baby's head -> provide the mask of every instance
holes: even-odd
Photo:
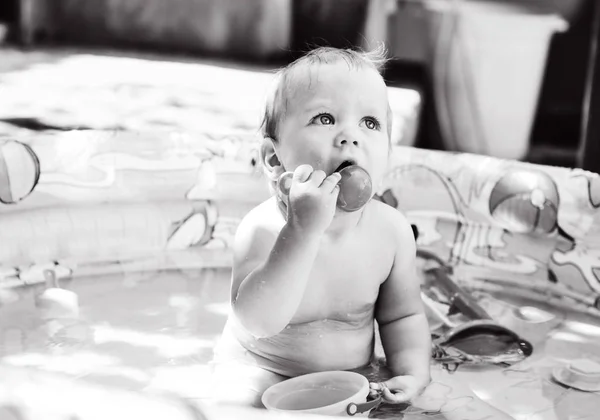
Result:
[[[380,72],[385,60],[382,50],[369,53],[323,47],[311,51],[280,71],[267,101],[262,125],[263,143],[261,147],[261,160],[269,178],[273,183],[284,171],[292,171],[301,164],[307,164],[331,174],[342,165],[357,164],[368,171],[375,186],[382,178],[387,165],[390,147],[392,117],[387,95],[387,88]]]

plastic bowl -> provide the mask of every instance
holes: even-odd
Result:
[[[352,416],[356,414],[360,416],[367,416],[370,410],[379,405],[379,399],[367,403],[367,398],[369,394],[369,382],[364,376],[357,373],[344,371],[327,371],[308,374],[289,379],[272,386],[265,391],[262,397],[262,402],[268,410],[277,411],[340,416]]]

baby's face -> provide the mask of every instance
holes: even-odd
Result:
[[[389,155],[388,120],[388,101],[386,85],[377,71],[369,68],[351,68],[344,62],[333,64],[322,64],[305,71],[306,75],[298,76],[287,103],[286,113],[279,126],[279,140],[276,148],[277,154],[286,171],[292,171],[301,164],[309,164],[315,169],[322,169],[328,176],[346,162],[359,165],[369,173],[375,186],[379,184],[385,172]]]

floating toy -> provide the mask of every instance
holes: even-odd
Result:
[[[56,273],[52,270],[44,270],[44,275],[46,282],[46,290],[39,295],[36,300],[36,307],[38,308],[41,319],[45,320],[66,318],[64,319],[77,319],[79,316],[79,303],[77,294],[73,292],[60,287]]]
[[[600,364],[591,360],[585,359],[579,359],[573,361],[567,365],[555,368],[552,373],[553,378],[558,382],[569,387],[577,389],[581,391],[590,392],[596,392],[600,391]]]

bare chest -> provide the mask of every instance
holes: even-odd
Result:
[[[326,319],[332,319],[342,321],[349,321],[366,315],[370,316],[377,298],[381,283],[385,281],[391,269],[393,261],[392,257],[393,253],[388,251],[371,238],[362,237],[356,237],[337,246],[322,245],[318,256],[315,262],[300,306],[292,322],[309,322]]]

